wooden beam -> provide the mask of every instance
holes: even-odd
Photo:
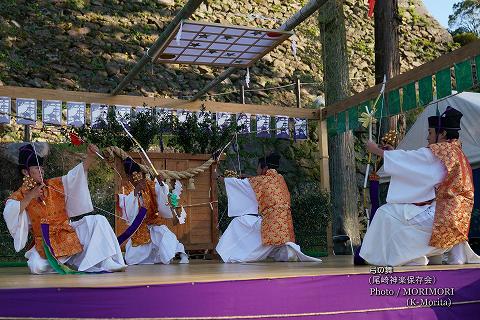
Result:
[[[327,123],[326,119],[320,119],[318,122],[317,132],[318,140],[318,147],[320,155],[320,184],[322,189],[330,193],[329,159],[328,144]],[[333,256],[333,232],[332,217],[330,217],[327,227],[326,233],[327,241],[327,252],[329,256]]]
[[[386,82],[386,92],[394,90],[414,81],[417,81],[427,76],[432,75],[439,71],[452,66],[457,63],[470,59],[480,54],[480,40],[477,40],[469,44],[456,50],[441,56],[434,60],[411,70],[394,77]],[[363,102],[376,98],[380,92],[381,84],[369,88],[362,92],[329,106],[322,111],[322,117],[327,117],[339,113]]]
[[[0,86],[0,96],[8,96],[13,99],[18,98],[31,98],[39,100],[55,100],[105,104],[108,105],[119,105],[142,106],[145,104],[151,107],[158,108],[172,108],[199,111],[203,106],[207,110],[213,112],[222,112],[259,114],[272,115],[270,116],[280,115],[317,120],[321,117],[319,109],[300,109],[292,107],[281,107],[270,105],[242,104],[238,103],[228,103],[208,101],[191,101],[176,99],[124,95],[111,96],[110,94],[48,89],[44,89],[24,87]]]
[[[150,62],[155,60],[162,47],[164,46],[165,42],[171,35],[181,21],[191,16],[204,0],[189,0],[184,6],[177,14],[171,22],[170,22],[150,48],[146,51],[144,55],[137,63],[133,68],[118,85],[112,92],[112,96],[118,94],[124,87],[128,85],[133,78],[141,71],[146,64]]]

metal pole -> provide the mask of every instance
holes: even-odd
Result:
[[[244,104],[245,104],[245,87],[242,83],[241,88],[241,103]]]
[[[154,43],[147,51],[141,59],[127,75],[117,86],[112,92],[112,95],[117,95],[143,68],[148,62],[153,62],[156,58],[160,50],[168,38],[173,32],[181,20],[189,18],[191,16],[204,0],[189,0],[185,5],[168,25],[160,35]]]
[[[301,91],[301,85],[300,78],[297,78],[296,87],[296,94],[297,108],[301,108],[301,94],[300,89]]]
[[[323,5],[329,0],[310,0],[309,2],[277,29],[279,30],[288,31],[292,30],[319,9]],[[190,101],[194,101],[198,99],[208,92],[208,91],[216,86],[236,71],[238,68],[234,67],[230,67],[221,73],[218,77],[208,84],[193,96]]]

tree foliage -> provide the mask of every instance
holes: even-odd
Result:
[[[478,37],[480,36],[480,1],[476,0],[463,0],[453,5],[453,14],[449,16],[449,21],[448,23],[452,33],[457,34],[468,32],[473,33]]]
[[[231,121],[228,125],[220,127],[212,113],[203,110],[199,113],[191,113],[187,115],[186,120],[182,122],[173,114],[160,114],[149,111],[136,113],[126,119],[128,130],[146,151],[157,143],[160,151],[164,152],[164,146],[179,152],[195,154],[213,153],[228,143],[241,128],[237,125],[235,121]],[[105,120],[99,120],[94,128],[85,126],[74,130],[85,142],[97,144],[101,149],[110,146],[117,146],[128,151],[136,148],[117,120],[114,109],[110,108]],[[68,136],[69,132],[63,131]]]

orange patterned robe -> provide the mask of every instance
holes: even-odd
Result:
[[[259,206],[259,211],[262,216],[262,224],[261,228],[262,242],[265,245],[282,245],[288,242],[295,242],[295,238],[291,213],[290,202],[290,194],[284,178],[273,169],[269,169],[266,173],[267,174],[248,178],[255,193]]]
[[[149,228],[148,230],[148,225],[162,225],[166,224],[166,219],[160,216],[158,212],[158,206],[156,198],[155,187],[155,182],[147,179],[146,182],[146,188],[142,193],[142,197],[144,202],[144,206],[147,210],[146,217],[131,238],[132,240],[132,246],[137,246],[147,244],[151,242],[151,238]],[[134,191],[134,186],[130,183],[123,188],[123,194],[127,195]],[[121,212],[120,208],[118,212]],[[118,202],[118,196],[117,199]]]
[[[51,188],[46,189],[46,197],[44,201],[46,205],[34,198],[25,209],[31,222],[34,239],[35,248],[42,258],[46,258],[42,243],[41,223],[47,223],[50,225],[49,232],[51,244],[56,258],[70,256],[82,252],[83,248],[74,229],[70,225],[68,216],[65,207],[65,202],[64,189],[61,176],[53,179],[46,180],[45,184]],[[26,191],[21,187],[8,198],[19,201],[24,199]]]
[[[468,240],[468,235],[471,215],[473,208],[474,191],[472,174],[472,170],[468,161],[461,148],[461,144],[457,139],[452,141],[433,144],[429,146],[433,154],[444,163],[447,170],[447,174],[444,180],[438,188],[436,196],[436,209],[432,234],[429,245],[438,248],[449,248],[457,244]]]

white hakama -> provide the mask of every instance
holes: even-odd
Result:
[[[388,266],[440,264],[444,261],[449,264],[480,263],[480,257],[475,254],[466,241],[446,250],[429,246],[435,213],[435,202],[429,205],[417,206],[413,204],[428,201],[435,198],[435,186],[442,182],[445,176],[446,169],[440,160],[436,158],[428,148],[422,148],[414,151],[397,150],[384,152],[384,167],[386,174],[391,176],[390,184],[387,197],[387,203],[378,209],[368,229],[363,241],[360,256],[369,263],[375,265]]]
[[[176,254],[180,253],[180,263],[188,263],[188,257],[185,252],[184,245],[179,242],[175,234],[164,225],[149,225],[148,227],[150,234],[150,242],[143,245],[133,246],[130,238],[126,245],[125,261],[128,265],[145,264],[155,264],[160,263],[165,264],[169,264]],[[123,217],[131,224],[138,213],[142,201],[141,197],[136,197],[133,190],[130,194],[126,195],[119,194],[119,206],[122,211]],[[166,218],[172,218],[173,215],[168,205],[168,186],[164,185],[163,187],[155,180],[155,193],[157,197],[158,210],[161,215]]]
[[[260,261],[270,258],[276,261],[291,261],[314,262],[321,262],[321,260],[316,258],[310,257],[302,253],[299,246],[291,241],[281,246],[267,246],[262,244],[261,229],[262,217],[258,215],[258,203],[254,192],[248,180],[248,179],[225,178],[225,183],[228,200],[228,215],[236,217],[231,222],[221,237],[217,246],[216,250],[224,262],[249,262]]]
[[[83,247],[83,251],[73,256],[59,258],[60,262],[65,263],[80,271],[89,272],[112,271],[121,271],[126,268],[120,247],[114,232],[105,217],[100,215],[88,215],[77,221],[69,223],[76,232],[80,242]],[[90,196],[87,179],[82,162],[61,178],[64,188],[67,213],[69,217],[74,217],[93,211],[93,205]],[[30,223],[26,210],[20,213],[20,201],[8,199],[3,214],[10,233],[14,240],[14,248],[18,252],[24,248],[27,241]],[[33,246],[24,256],[28,259],[27,263],[32,273],[38,274],[42,273],[53,272],[47,260],[42,258]]]

